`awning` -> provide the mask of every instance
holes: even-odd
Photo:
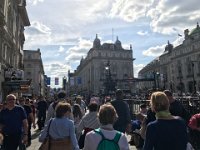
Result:
[[[31,80],[13,80],[11,81],[6,81],[2,83],[3,90],[12,91],[20,91],[23,90],[21,91],[28,90],[30,88]]]

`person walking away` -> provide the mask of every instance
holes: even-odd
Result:
[[[45,126],[44,125],[46,118],[46,113],[48,106],[46,101],[41,95],[39,98],[39,102],[37,104],[38,120],[37,122],[38,126],[38,129],[41,130],[43,130],[41,129]]]
[[[151,95],[151,98],[150,102],[151,108],[156,114],[156,120],[152,122],[151,122],[147,125],[146,136],[144,145],[143,150],[185,150],[187,145],[188,139],[186,122],[185,124],[184,120],[179,117],[171,115],[170,111],[169,113],[169,108],[170,104],[168,99],[165,93],[163,92],[156,92]]]
[[[6,98],[6,108],[3,109],[0,113],[0,121],[1,133],[2,133],[4,137],[3,142],[3,149],[8,150],[17,150],[17,149],[21,143],[25,144],[26,145],[27,143],[28,137],[28,123],[25,111],[24,110],[21,106],[18,106],[14,103],[16,103],[16,96],[12,94],[8,94]]]
[[[124,95],[122,90],[118,89],[116,92],[116,99],[112,101],[111,102],[111,103],[114,107],[116,111],[118,116],[118,120],[114,123],[114,129],[121,132],[125,133],[125,131],[128,131],[128,133],[131,129],[131,121],[130,110],[128,106],[128,104],[123,101],[123,97]]]
[[[169,100],[170,105],[169,110],[171,114],[175,116],[179,116],[185,120],[186,122],[187,123],[188,123],[191,116],[190,115],[187,111],[183,106],[180,101],[179,101],[175,99],[174,98],[171,91],[167,90],[164,91],[164,92],[167,96]]]
[[[100,123],[98,117],[98,104],[94,102],[88,105],[89,113],[85,114],[80,122],[80,123],[77,127],[77,132],[78,136],[81,135],[79,139],[79,147],[82,148],[84,147],[85,135],[90,131],[94,129],[96,129],[100,127]]]
[[[55,109],[58,103],[64,101],[62,102],[67,101],[65,99],[66,95],[65,91],[62,90],[58,92],[57,96],[55,96],[55,101],[50,104],[47,111],[47,116],[45,122],[46,124],[50,119],[55,117]]]
[[[77,139],[79,139],[80,135],[80,134],[77,133],[77,128],[81,120],[83,115],[81,109],[80,105],[78,104],[74,104],[73,109],[73,114],[75,129],[75,131]]]
[[[105,104],[101,106],[99,112],[99,120],[101,124],[100,128],[96,129],[92,131],[87,134],[85,140],[85,144],[83,150],[125,150],[129,150],[129,146],[126,138],[125,135],[121,132],[114,130],[113,125],[117,119],[117,114],[113,106],[109,104]]]
[[[25,104],[25,101],[28,101],[30,100],[28,98],[25,100],[25,98],[21,97],[19,99],[19,105],[23,107],[25,111],[27,117],[28,123],[28,142],[26,146],[30,146],[31,144],[31,132],[32,122],[33,124],[34,129],[36,127],[35,124],[35,123],[31,107],[30,106],[26,104],[27,102]]]
[[[48,150],[65,150],[63,149],[70,150],[79,150],[79,148],[75,133],[75,129],[73,121],[69,119],[69,117],[71,114],[71,105],[65,102],[59,102],[55,108],[56,114],[55,118],[50,119],[45,126],[41,133],[39,137],[39,142],[43,142],[45,140],[47,133],[48,125],[49,127],[49,134],[51,138],[50,143],[50,149]]]

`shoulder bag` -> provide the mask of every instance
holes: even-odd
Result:
[[[47,134],[45,139],[42,143],[39,148],[39,150],[50,150],[50,139],[49,130],[52,120],[51,118],[49,125],[48,124]]]

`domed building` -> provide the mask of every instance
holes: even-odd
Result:
[[[131,78],[133,78],[133,62],[134,60],[133,55],[132,48],[130,45],[130,49],[125,49],[123,48],[121,43],[118,38],[118,36],[115,43],[105,43],[101,44],[101,42],[97,34],[95,39],[94,39],[92,48],[88,51],[86,58],[82,58],[80,62],[80,64],[71,76],[69,74],[69,80],[67,81],[70,81],[70,77],[74,80],[74,85],[68,88],[72,90],[71,93],[75,93],[83,95],[100,94],[106,94],[106,92],[108,92],[107,94],[111,93],[117,88],[128,90],[132,89],[130,85],[126,79]],[[109,86],[108,84],[109,81]]]
[[[162,55],[157,58],[148,64],[142,69],[140,70],[139,75],[140,78],[152,78],[155,80],[151,82],[140,83],[139,86],[140,89],[158,89],[156,88],[163,89],[169,89],[173,91],[173,92],[182,93],[193,93],[197,91],[200,91],[200,30],[198,22],[196,27],[190,31],[187,28],[184,32],[184,39],[183,43],[175,47],[168,41],[168,42]]]

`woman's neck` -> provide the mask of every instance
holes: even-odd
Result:
[[[109,124],[105,125],[101,125],[101,128],[105,130],[111,130],[109,131],[114,130],[113,125],[112,124]]]
[[[167,109],[166,111],[162,111],[156,112],[156,118],[159,119],[173,119],[173,117],[169,111]]]

